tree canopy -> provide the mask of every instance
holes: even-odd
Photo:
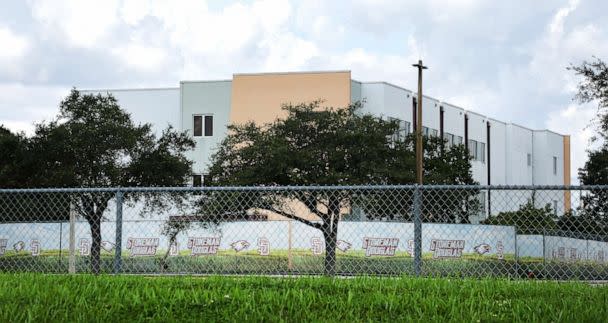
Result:
[[[593,102],[597,104],[598,110],[596,118],[591,122],[597,132],[591,140],[599,144],[598,148],[588,150],[589,157],[583,167],[579,169],[578,174],[581,183],[585,185],[608,185],[608,65],[599,58],[595,57],[592,61],[585,61],[578,65],[572,65],[568,68],[581,78],[578,84],[578,91],[574,99],[580,103],[588,103]],[[608,191],[604,189],[594,189],[581,196],[582,206],[580,213],[590,225],[577,225],[578,228],[584,227],[590,233],[608,235],[608,207],[606,203],[608,196]]]
[[[121,108],[117,100],[110,94],[82,94],[74,88],[67,97],[61,101],[59,114],[55,120],[36,125],[35,134],[30,138],[8,134],[4,130],[0,136],[0,148],[14,152],[7,159],[1,158],[1,187],[96,187],[167,186],[182,186],[191,172],[191,163],[184,154],[195,146],[188,133],[175,131],[171,128],[164,130],[158,139],[152,131],[150,124],[135,125],[129,114]],[[62,205],[70,205],[81,216],[87,220],[91,228],[92,239],[91,252],[93,273],[99,273],[101,233],[101,222],[114,194],[88,192],[61,197]],[[179,199],[179,195],[164,196],[160,194],[133,194],[124,196],[128,201],[142,200],[159,208]],[[36,220],[48,220],[48,212],[44,212]],[[68,215],[64,210],[62,219],[67,219]],[[9,175],[2,170],[11,170]]]
[[[286,116],[267,124],[246,123],[229,125],[229,132],[212,158],[210,173],[215,185],[227,186],[238,185],[258,185],[275,187],[289,185],[411,184],[415,182],[414,136],[399,133],[399,121],[379,118],[362,112],[360,102],[344,108],[323,108],[318,101],[305,104],[288,104],[283,107]],[[370,218],[411,219],[412,191],[388,193],[376,191],[358,192],[355,197],[352,192],[303,190],[299,191],[211,192],[201,199],[201,214],[211,221],[237,220],[253,216],[251,210],[266,210],[321,230],[325,239],[325,271],[331,275],[335,269],[335,252],[338,223],[345,210],[361,209]],[[471,171],[470,158],[464,146],[443,147],[444,143],[441,138],[424,138],[425,183],[442,184],[475,184]],[[472,198],[478,192],[465,190],[459,194],[440,192],[428,193],[441,195],[427,201],[436,201],[434,207],[427,207],[428,219],[468,222],[468,216],[479,211]],[[315,220],[303,217],[302,213],[314,214]]]

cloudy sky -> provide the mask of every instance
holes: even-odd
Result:
[[[430,68],[425,74],[425,93],[437,98],[498,119],[572,135],[573,175],[583,162],[591,130],[585,129],[596,112],[593,104],[581,106],[572,101],[577,79],[565,69],[569,63],[577,63],[595,56],[608,60],[608,0],[499,1],[461,0],[394,1],[388,0],[318,1],[259,0],[242,2],[228,1],[68,0],[0,0],[0,122],[12,129],[31,133],[35,121],[52,118],[56,114],[59,100],[74,86],[81,88],[101,88],[177,86],[180,80],[231,78],[232,73],[316,70],[351,70],[354,78],[361,81],[387,81],[412,89],[416,87],[416,72],[410,65],[421,57]]]

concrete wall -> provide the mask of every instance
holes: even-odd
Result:
[[[179,88],[165,88],[163,89],[120,89],[98,90],[84,90],[80,93],[87,94],[95,94],[99,93],[104,94],[111,93],[117,100],[121,107],[131,114],[132,119],[137,123],[150,123],[154,132],[157,136],[161,135],[162,131],[170,125],[179,130],[180,128],[180,92]]]
[[[229,117],[231,104],[231,81],[215,81],[211,82],[181,82],[181,124],[183,129],[193,135],[193,115],[213,115],[213,136],[207,137],[194,137],[196,144],[195,150],[189,153],[188,158],[194,161],[193,168],[193,173],[200,174],[206,173],[209,161],[216,148],[225,137],[227,133],[227,126],[230,121]]]

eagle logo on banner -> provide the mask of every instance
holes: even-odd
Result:
[[[235,250],[235,252],[239,252],[246,249],[250,246],[250,243],[247,241],[243,240],[239,240],[230,244],[233,250]]]
[[[485,244],[480,244],[474,247],[474,250],[477,254],[482,255],[489,252],[491,249],[490,245],[483,243]]]

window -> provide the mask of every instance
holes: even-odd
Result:
[[[478,155],[477,153],[479,160],[483,163],[485,163],[485,143],[483,143],[479,142],[477,146],[478,150]]]
[[[470,156],[473,157],[473,160],[478,161],[485,163],[485,143],[474,141],[476,140],[469,139],[468,142],[468,148]]]
[[[211,175],[207,174],[204,174],[203,177],[203,186],[211,186],[212,182],[212,178]]]
[[[203,128],[202,120],[202,116],[195,115],[194,117],[193,115],[193,134],[195,137],[199,137],[202,136],[202,126]]]
[[[406,121],[402,121],[402,128],[399,129],[404,131],[402,132],[407,136],[410,132],[410,122]]]
[[[446,142],[446,147],[449,148],[454,145],[454,135],[449,133],[444,133],[444,139]]]
[[[459,145],[463,144],[463,137],[461,136],[455,136],[454,139],[454,145]]]
[[[193,137],[199,137],[203,136],[213,136],[213,115],[193,115]]]
[[[422,128],[423,136],[431,137],[435,137],[438,136],[438,130],[426,127],[423,126]]]
[[[529,153],[527,153],[527,166],[531,166],[532,165],[532,161],[531,154]]]
[[[553,174],[556,175],[557,175],[557,157],[554,156],[553,159]]]
[[[192,185],[194,187],[198,187],[202,186],[202,175],[198,174],[194,174],[193,176],[193,180]]]
[[[193,178],[192,182],[192,186],[195,187],[208,186],[212,183],[212,179],[210,175],[208,174],[193,174],[192,177]]]
[[[469,139],[468,142],[468,149],[470,156],[472,156],[474,160],[477,160],[476,153],[477,155],[477,142],[474,140]]]
[[[208,115],[204,117],[204,135],[207,136],[213,136],[213,116]]]
[[[408,121],[400,120],[396,118],[389,117],[388,119],[389,121],[393,121],[398,123],[399,127],[396,133],[388,137],[390,144],[392,148],[396,142],[403,142],[409,133],[410,131],[410,124]]]
[[[553,200],[553,207],[554,215],[557,215],[558,206],[558,202],[557,200]]]

